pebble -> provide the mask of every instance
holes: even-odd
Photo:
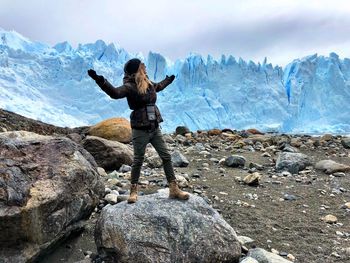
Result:
[[[267,158],[271,157],[271,154],[267,153],[269,152],[265,152],[260,156],[265,157],[269,157]]]
[[[327,223],[332,224],[337,222],[337,217],[333,215],[329,214],[329,215],[324,216],[326,217],[321,218],[321,220]]]
[[[350,202],[348,202],[344,204],[343,207],[343,208],[347,209],[350,209]]]
[[[345,173],[341,172],[338,172],[331,174],[335,177],[344,177],[345,175]]]
[[[207,163],[203,163],[202,166],[208,168],[209,166],[209,164]]]
[[[287,259],[294,262],[296,258],[294,258],[296,257],[291,254],[288,254],[287,257]]]
[[[251,186],[255,186],[259,185],[259,184],[261,178],[261,174],[257,173],[259,172],[253,172],[255,173],[249,174],[243,179],[244,183]]]
[[[198,189],[194,189],[193,192],[194,193],[198,194],[202,194],[203,192],[202,191]]]
[[[288,194],[284,194],[284,198],[283,196],[284,200],[291,201],[297,200],[297,197],[294,195]]]

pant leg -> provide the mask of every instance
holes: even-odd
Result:
[[[174,181],[176,179],[171,159],[171,156],[159,128],[158,127],[154,133],[153,133],[150,141],[162,160],[163,164],[163,168],[168,182]]]
[[[143,163],[145,152],[146,147],[150,139],[150,135],[149,135],[148,131],[132,129],[132,139],[134,152],[134,156],[131,173],[131,184],[137,184],[140,176],[141,167]]]

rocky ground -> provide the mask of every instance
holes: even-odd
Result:
[[[201,196],[222,214],[224,219],[234,228],[238,235],[249,237],[255,241],[244,244],[243,253],[251,247],[259,247],[295,262],[350,262],[350,166],[350,143],[348,138],[342,136],[322,135],[324,136],[255,134],[253,129],[251,133],[213,130],[209,132],[165,136],[170,149],[178,152],[173,158],[178,179],[186,191]],[[39,262],[74,262],[84,259],[85,255],[91,258],[95,257],[96,250],[93,239],[93,227],[101,209],[108,203],[112,204],[123,200],[127,197],[128,181],[130,177],[130,167],[126,165],[119,170],[106,173],[100,172],[103,176],[106,188],[106,195],[90,218],[90,223],[85,231],[63,244],[50,255],[44,258]],[[160,162],[155,152],[149,147],[140,182],[142,194],[153,193],[166,185]],[[336,162],[325,165],[317,162],[323,160],[332,160]],[[284,160],[277,158],[283,152],[288,154]],[[294,153],[306,154],[300,156]],[[245,178],[249,175],[254,178]]]
[[[235,230],[239,236],[246,236],[253,240],[243,242],[243,257],[252,247],[259,247],[295,262],[350,262],[350,138],[345,136],[336,136],[328,134],[320,136],[268,134],[262,135],[256,130],[241,131],[215,130],[190,133],[184,128],[179,128],[175,134],[164,136],[173,155],[173,159],[178,180],[185,190],[195,195],[199,195],[220,212],[223,217]],[[108,171],[98,168],[105,185],[105,193],[98,206],[92,214],[84,231],[72,236],[53,249],[51,253],[41,258],[39,262],[76,262],[82,260],[89,262],[94,258],[94,262],[102,262],[96,254],[96,248],[93,235],[95,224],[102,208],[108,204],[112,204],[125,200],[128,193],[130,173],[130,166],[124,165],[117,171]],[[115,165],[114,161],[130,163],[132,155],[130,151],[132,145],[122,144],[118,145],[110,141],[96,138],[82,141],[86,136],[89,127],[80,127],[72,129],[58,127],[40,122],[0,109],[0,131],[24,130],[46,135],[65,136],[81,144],[94,156],[99,166]],[[151,146],[147,149],[146,158],[140,180],[140,194],[149,194],[167,186],[161,166],[161,161]],[[95,156],[105,156],[101,162]]]

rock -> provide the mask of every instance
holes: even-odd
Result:
[[[107,194],[104,198],[105,201],[111,204],[116,204],[118,199],[118,195],[114,193],[109,193],[111,194]]]
[[[327,223],[332,224],[337,222],[337,217],[333,215],[329,215],[331,214],[324,216],[326,217],[321,218],[321,220]]]
[[[156,194],[141,196],[136,204],[130,205],[125,202],[112,206],[104,207],[96,224],[95,239],[98,251],[101,256],[114,262],[143,262],[231,262],[238,262],[241,253],[241,249],[235,231],[220,215],[199,196],[191,195],[188,201],[181,201],[168,198],[168,190],[163,190]]]
[[[350,209],[350,202],[348,202],[344,204],[344,208],[349,209]]]
[[[223,132],[219,129],[212,129],[208,131],[208,135],[211,136],[219,135]]]
[[[171,144],[175,143],[175,140],[168,134],[163,134],[163,139],[164,139],[166,143],[170,143]]]
[[[235,155],[234,155],[227,157],[225,160],[225,165],[229,167],[244,167],[246,160],[243,156]]]
[[[243,179],[244,183],[251,186],[255,186],[259,185],[259,182],[261,178],[261,174],[257,173],[259,172],[255,172],[251,174],[249,174]]]
[[[271,156],[272,155],[267,152],[263,152],[265,153],[261,154],[262,157],[265,157],[270,158]]]
[[[337,172],[346,172],[350,171],[350,166],[342,164],[340,164],[332,160],[324,160],[317,162],[315,166],[316,169],[323,171],[328,174],[334,173]]]
[[[303,170],[308,166],[312,164],[311,160],[310,159],[307,155],[300,153],[281,152],[279,155],[276,162],[276,170],[279,171],[288,171],[293,174],[297,174],[299,171]]]
[[[342,139],[341,142],[344,147],[345,148],[350,149],[350,137],[346,137]]]
[[[256,129],[252,128],[253,129],[247,129],[246,132],[250,134],[259,135],[263,135],[265,134]]]
[[[247,257],[243,259],[240,263],[259,263],[257,260],[251,257]]]
[[[89,128],[88,135],[100,137],[109,140],[116,141],[124,143],[129,143],[131,140],[131,129],[130,122],[124,118],[112,118],[105,120]]]
[[[241,245],[245,245],[250,244],[255,242],[256,241],[250,238],[251,237],[243,236],[239,236],[237,237],[239,242]]]
[[[0,242],[1,246],[0,257],[2,262],[30,262],[35,261],[38,255],[74,231],[81,229],[85,223],[81,220],[88,218],[104,193],[104,188],[97,170],[97,165],[92,156],[78,144],[65,137],[45,136],[23,131],[0,133],[0,150],[1,154],[0,163],[0,233]]]
[[[153,155],[148,158],[147,157],[147,162],[150,168],[160,168],[163,164],[161,158],[157,155],[155,154]]]
[[[254,249],[250,249],[247,256],[255,259],[260,263],[290,263],[292,262],[280,256],[273,253],[267,251],[261,248],[256,248]]]
[[[130,172],[132,169],[133,168],[129,165],[123,164],[122,165],[119,169],[119,172],[124,173]]]
[[[177,150],[175,150],[171,155],[171,157],[173,164],[174,167],[187,167],[189,164],[189,162],[186,157]]]
[[[108,171],[118,170],[123,164],[131,165],[133,160],[133,153],[129,146],[119,142],[107,140],[99,137],[93,136],[87,136],[82,142],[83,147],[92,154],[98,165],[102,167]]]
[[[187,187],[189,186],[187,185],[189,185],[187,180],[184,176],[180,175],[175,175],[176,177],[176,179],[180,188]]]
[[[182,135],[178,134],[177,136],[176,134],[175,140],[180,143],[183,144],[187,141],[186,137]]]
[[[295,195],[289,194],[284,194],[283,199],[287,201],[293,201],[297,200],[297,197]]]
[[[97,170],[100,176],[105,177],[107,176],[107,174],[105,170],[101,167],[97,167]]]
[[[187,133],[190,133],[190,130],[185,126],[178,126],[175,131],[176,134],[178,135],[178,134],[183,136]]]
[[[284,146],[282,150],[283,152],[287,152],[296,153],[298,152],[298,150],[291,146],[287,144],[287,145]]]
[[[250,162],[248,167],[252,169],[252,168],[256,168],[258,170],[263,170],[264,168],[264,166],[263,165],[252,162]]]
[[[333,138],[333,135],[329,134],[325,134],[319,139],[322,141],[329,141],[333,140],[334,136]]]
[[[290,145],[294,147],[299,147],[303,144],[300,138],[299,137],[297,138],[292,138],[290,142]]]
[[[76,133],[71,133],[67,135],[68,138],[77,143],[80,144],[82,140],[82,136],[80,134]]]

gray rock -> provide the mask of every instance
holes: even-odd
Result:
[[[121,164],[123,165],[119,168],[119,172],[124,173],[131,171],[132,167],[129,165]]]
[[[181,201],[168,198],[168,189],[155,194],[140,197],[137,203],[131,205],[123,202],[113,206],[107,205],[102,211],[96,225],[95,240],[99,253],[107,260],[125,262],[145,263],[151,262],[237,262],[242,252],[234,230],[219,214],[200,197],[193,195],[186,201]]]
[[[250,244],[255,242],[254,240],[249,237],[245,236],[238,236],[238,239],[241,245],[245,245]]]
[[[318,162],[317,162],[315,166],[316,169],[323,171],[328,174],[334,173],[337,172],[346,172],[350,171],[350,166],[342,164],[340,164],[334,161],[330,160],[323,160]]]
[[[175,140],[168,134],[163,134],[163,139],[164,139],[166,143],[170,143],[171,144],[175,143]]]
[[[118,195],[114,193],[110,193],[108,194],[104,197],[104,199],[105,201],[111,204],[115,204],[119,201],[117,201],[118,199]]]
[[[67,138],[39,135],[31,132],[18,131],[0,133],[0,150],[1,154],[0,163],[0,234],[0,242],[1,246],[0,257],[2,262],[33,262],[39,254],[47,249],[72,232],[82,228],[83,224],[81,220],[87,218],[98,204],[100,199],[104,193],[104,188],[97,170],[97,165],[92,156],[78,144]]]
[[[292,262],[288,260],[283,258],[280,256],[273,253],[267,251],[261,248],[256,248],[254,249],[250,249],[247,256],[255,259],[260,263],[290,263]]]
[[[299,152],[297,149],[287,144],[286,144],[283,149],[282,151],[284,152],[288,152],[295,153]]]
[[[90,152],[96,161],[98,165],[102,167],[108,171],[118,170],[123,164],[131,165],[133,160],[133,153],[130,147],[120,142],[107,140],[99,137],[93,136],[87,136],[82,142],[83,147],[89,152]]]
[[[341,141],[342,145],[346,148],[350,149],[350,137],[344,137]]]
[[[281,152],[279,155],[276,162],[276,170],[279,171],[288,171],[293,174],[297,174],[298,172],[303,170],[308,166],[312,164],[311,160],[307,155],[300,153]]]
[[[187,167],[189,164],[189,162],[186,157],[177,150],[175,150],[171,155],[171,157],[173,164],[174,167]]]
[[[148,158],[147,159],[148,164],[150,168],[158,168],[162,166],[162,161],[160,157],[159,156],[155,154],[156,155],[153,155]]]
[[[259,263],[257,260],[251,257],[247,257],[243,259],[240,263]]]
[[[227,157],[225,160],[225,165],[229,167],[244,167],[246,160],[243,156],[235,155],[234,155]]]

